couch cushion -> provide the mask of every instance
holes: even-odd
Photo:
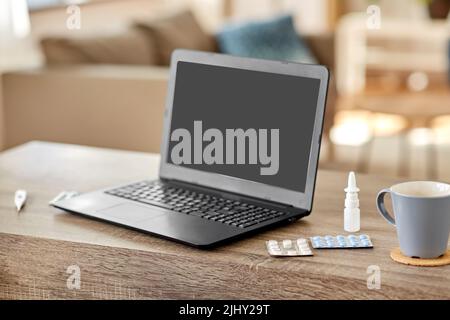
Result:
[[[169,65],[171,54],[174,49],[180,48],[205,51],[216,51],[216,44],[213,36],[205,32],[201,27],[191,11],[187,10],[185,11],[179,11],[170,15],[161,18],[148,21],[138,21],[135,25],[146,32],[150,38],[154,40],[157,46],[157,50],[159,58],[160,65]]]
[[[156,64],[157,58],[155,46],[147,36],[141,31],[135,28],[131,28],[124,32],[119,34],[78,37],[49,37],[41,40],[41,45],[47,64],[52,65],[77,64],[112,64],[149,65]]]
[[[241,56],[268,59],[293,61],[307,63],[316,63],[316,60],[305,43],[297,33],[294,27],[292,15],[283,15],[269,20],[236,24],[227,26],[217,34],[217,40],[220,51],[224,53]]]

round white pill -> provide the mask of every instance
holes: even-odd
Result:
[[[268,243],[269,246],[278,246],[278,242],[275,240],[269,240]]]
[[[287,249],[291,248],[292,246],[292,241],[290,240],[283,240],[283,247]]]

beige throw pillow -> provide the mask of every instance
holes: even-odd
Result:
[[[179,48],[206,51],[216,51],[217,47],[214,37],[203,30],[190,10],[175,13],[165,17],[148,21],[142,21],[136,22],[136,26],[147,33],[149,38],[155,42],[160,65],[169,65],[172,51]]]
[[[74,64],[119,64],[142,65],[152,65],[157,64],[158,57],[155,50],[155,45],[148,36],[136,28],[132,28],[123,33],[111,35],[103,35],[84,37],[65,37],[52,37],[41,39],[41,45],[47,64],[51,65]]]

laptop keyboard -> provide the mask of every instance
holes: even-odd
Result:
[[[187,214],[241,228],[245,228],[283,216],[286,212],[270,209],[239,201],[222,198],[218,196],[212,195],[157,182],[144,181],[105,191],[107,194],[123,198],[172,210],[180,213]]]

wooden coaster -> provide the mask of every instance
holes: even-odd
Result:
[[[433,267],[437,266],[450,265],[450,250],[447,250],[445,254],[437,258],[431,259],[427,259],[415,258],[404,256],[401,252],[399,247],[392,249],[390,255],[393,260],[400,263],[409,265],[427,267]]]

